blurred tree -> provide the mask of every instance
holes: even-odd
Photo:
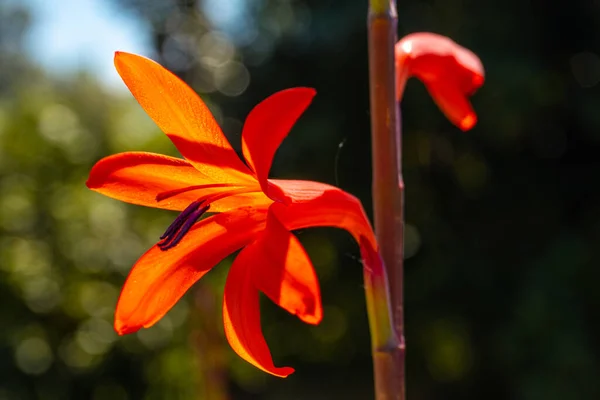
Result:
[[[90,192],[84,184],[88,172],[94,162],[104,155],[139,146],[162,148],[166,143],[159,140],[160,133],[130,97],[122,98],[105,93],[102,87],[84,73],[62,80],[48,77],[23,56],[22,35],[26,31],[28,18],[24,9],[0,5],[0,64],[2,68],[0,79],[0,305],[0,355],[0,399],[67,399],[194,398],[197,364],[188,349],[187,305],[181,304],[154,330],[118,341],[112,327],[113,312],[120,286],[131,264],[157,236],[170,216],[146,210],[130,210]]]
[[[11,88],[11,79],[22,79],[22,75],[17,73],[25,69],[31,69],[22,55],[22,48],[25,34],[30,22],[29,14],[25,8],[14,5],[6,5],[0,4],[0,69],[3,73],[0,76],[0,93],[7,93]]]

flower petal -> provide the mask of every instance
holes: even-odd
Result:
[[[172,210],[183,210],[193,201],[240,187],[232,184],[218,183],[194,168],[190,163],[182,159],[157,154],[140,152],[128,152],[107,157],[99,161],[92,169],[86,183],[88,188],[110,197],[133,204]],[[257,190],[259,186],[255,183],[248,187],[248,192],[255,191],[254,193],[242,193],[226,197],[211,204],[211,211],[218,212],[259,203],[270,203],[269,199],[261,192]],[[174,192],[178,193],[162,200],[161,196]]]
[[[376,252],[378,247],[374,233],[360,201],[350,194],[336,187],[318,182],[294,180],[278,180],[272,179],[271,182],[279,187],[293,201],[288,205],[273,203],[270,209],[283,224],[288,231],[310,227],[320,227],[327,226],[340,228],[349,232],[359,244],[362,240],[368,240]]]
[[[269,213],[265,230],[256,243],[252,244],[254,255],[252,278],[255,286],[269,297],[272,301],[292,314],[297,316],[304,322],[317,325],[322,320],[322,308],[319,283],[312,264],[303,247],[295,236],[287,230],[273,214]]]
[[[338,188],[316,182],[296,181],[282,181],[272,180],[272,183],[280,187],[293,201],[288,205],[276,202],[271,205],[269,212],[274,214],[288,230],[301,229],[309,227],[330,226],[344,229],[352,235],[359,245],[363,266],[364,275],[367,288],[372,288],[375,283],[385,288],[386,273],[373,230],[359,200]],[[370,309],[369,313],[377,327],[372,334],[383,335],[382,344],[388,339],[386,335],[390,332],[384,328],[389,325],[389,310],[387,304],[386,291],[382,290],[367,296],[367,305]]]
[[[434,101],[449,121],[458,127],[463,131],[468,131],[476,125],[477,121],[477,116],[471,104],[463,92],[452,82],[437,80],[425,84]]]
[[[267,208],[252,208],[249,207],[215,215],[200,221],[191,229],[184,240],[175,247],[164,252],[156,246],[153,247],[137,261],[130,273],[122,290],[117,306],[115,317],[115,329],[120,334],[135,332],[141,328],[151,326],[164,316],[190,287],[194,283],[225,257],[251,241],[265,226]]]
[[[152,60],[136,55],[117,51],[114,62],[117,70],[135,98],[146,112],[169,137],[184,157],[201,172],[219,182],[230,183],[248,182],[253,180],[249,170],[239,158],[223,134],[209,109],[194,91],[176,76]]]
[[[279,146],[297,120],[310,104],[317,91],[312,88],[292,88],[275,93],[257,105],[250,113],[245,122],[242,133],[242,152],[249,166],[255,173],[264,192],[275,200],[279,193],[274,193],[275,187],[269,187],[267,179],[274,155]]]
[[[472,52],[444,36],[431,33],[421,32],[408,35],[399,41],[395,47],[397,82],[396,94],[399,100],[402,96],[405,84],[408,77],[415,76],[425,84],[436,103],[449,120],[464,131],[471,129],[477,121],[476,115],[467,99],[484,83],[484,70],[480,59]]]
[[[262,333],[260,318],[259,292],[253,284],[253,274],[255,269],[256,261],[261,255],[260,247],[255,242],[242,250],[230,268],[225,287],[223,305],[223,317],[225,334],[231,346],[236,353],[245,360],[260,369],[275,376],[286,377],[295,371],[292,367],[276,367],[273,363],[270,351]]]

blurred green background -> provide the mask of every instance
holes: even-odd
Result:
[[[473,131],[463,134],[445,120],[419,82],[410,81],[402,104],[406,193],[406,301],[408,398],[413,399],[600,399],[599,283],[600,235],[600,27],[600,2],[412,0],[399,2],[399,36],[420,30],[445,34],[479,54],[487,71],[487,82],[473,99],[480,121]],[[0,399],[372,399],[372,365],[358,248],[348,234],[331,229],[310,229],[298,232],[314,263],[321,281],[325,315],[320,327],[307,326],[265,301],[262,324],[276,363],[294,366],[297,372],[285,380],[266,375],[238,358],[222,338],[221,295],[230,259],[224,261],[201,282],[155,327],[119,338],[111,327],[118,292],[132,263],[159,238],[176,214],[119,203],[87,190],[84,184],[91,166],[102,157],[121,151],[140,150],[177,154],[173,147],[120,84],[100,78],[112,73],[110,53],[104,69],[84,60],[71,72],[59,73],[30,46],[40,1],[0,0]],[[98,0],[113,11],[108,17],[146,40],[146,53],[188,81],[210,106],[235,148],[239,150],[242,121],[254,104],[279,89],[302,85],[317,88],[318,96],[279,150],[271,176],[318,180],[337,185],[359,196],[370,211],[370,151],[365,0]],[[106,32],[77,22],[76,11],[63,24],[76,32],[50,39],[69,50],[69,40],[92,34],[88,53],[106,45]],[[53,1],[42,6],[63,11],[72,1]]]

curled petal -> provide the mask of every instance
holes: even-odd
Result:
[[[289,230],[300,229],[308,227],[329,226],[344,229],[352,235],[359,245],[364,266],[363,268],[371,328],[373,343],[384,346],[395,345],[394,333],[391,329],[387,279],[386,272],[372,228],[359,200],[353,196],[337,188],[316,182],[294,181],[282,181],[272,180],[272,183],[278,185],[293,201],[288,205],[276,202],[271,205],[270,210],[283,224]]]
[[[255,173],[264,192],[275,200],[281,195],[275,187],[268,185],[268,174],[276,151],[297,120],[310,104],[316,92],[313,88],[292,88],[275,93],[257,105],[250,113],[245,122],[242,133],[242,148],[243,154],[249,166]]]
[[[340,228],[349,232],[359,244],[366,239],[376,252],[378,248],[376,239],[369,221],[360,202],[357,198],[342,190],[333,186],[317,182],[294,180],[278,180],[272,179],[271,182],[279,187],[293,201],[287,206],[275,202],[270,209],[288,230],[302,229],[309,227],[322,227],[326,226]]]
[[[154,246],[137,261],[130,273],[122,290],[117,306],[115,317],[115,329],[120,334],[135,332],[141,328],[151,326],[166,314],[188,289],[194,283],[225,257],[250,242],[265,226],[267,208],[253,208],[247,207],[215,215],[200,221],[189,232],[184,240],[175,247],[163,252],[158,246]]]
[[[118,72],[133,95],[145,111],[171,140],[185,158],[201,172],[219,182],[229,183],[252,182],[253,178],[248,169],[239,158],[225,137],[209,109],[194,91],[176,76],[152,60],[136,55],[117,51],[114,62]]]
[[[310,324],[318,324],[322,318],[322,307],[318,280],[311,262],[303,247],[295,236],[287,230],[273,214],[269,213],[265,231],[253,246],[254,258],[253,265],[255,266],[252,276],[254,284],[257,288],[268,296],[272,301],[292,314],[296,315],[303,321]]]
[[[245,360],[265,372],[281,377],[286,377],[295,371],[292,367],[276,367],[273,362],[270,351],[262,333],[260,318],[259,292],[254,285],[252,276],[255,269],[257,258],[261,256],[261,251],[255,242],[242,250],[230,268],[225,287],[223,305],[223,317],[225,334],[231,346],[236,353]]]
[[[404,86],[407,79],[412,76],[419,78],[425,85],[436,103],[449,120],[463,130],[471,129],[475,125],[477,118],[468,99],[484,82],[484,70],[480,59],[471,51],[459,45],[447,37],[431,33],[422,32],[408,35],[398,42],[395,47],[397,82],[396,90],[398,99],[402,97]]]
[[[184,210],[191,202],[236,189],[241,187],[226,183],[216,183],[212,178],[205,175],[196,169],[188,162],[182,159],[156,154],[140,152],[126,152],[107,157],[99,161],[92,169],[86,183],[88,188],[110,197],[133,204],[172,210]],[[255,183],[249,186],[246,193],[237,193],[220,199],[211,205],[211,211],[218,212],[249,205],[270,203],[269,199],[257,189],[259,185]]]

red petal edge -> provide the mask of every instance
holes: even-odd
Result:
[[[286,377],[295,371],[292,367],[276,367],[273,363],[270,351],[262,333],[260,318],[259,292],[253,284],[252,274],[255,263],[261,256],[260,244],[254,242],[242,250],[232,265],[228,275],[224,291],[223,310],[223,318],[225,335],[234,351],[243,359],[260,369],[270,374],[280,377]]]
[[[278,148],[298,119],[307,108],[316,94],[316,90],[309,88],[292,88],[280,91],[270,96],[257,105],[249,114],[244,125],[242,135],[242,152],[250,168],[254,171],[263,190],[268,196],[275,200],[282,194],[276,188],[269,185],[267,180],[274,156]]]

